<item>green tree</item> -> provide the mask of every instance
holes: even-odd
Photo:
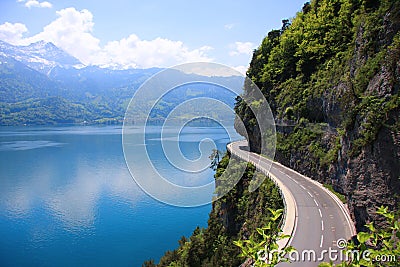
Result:
[[[294,250],[294,248],[290,246],[284,248],[280,250],[278,243],[279,240],[290,238],[290,235],[284,235],[278,222],[282,216],[283,211],[282,209],[276,210],[268,209],[272,214],[269,221],[266,226],[256,229],[256,233],[252,234],[249,239],[245,240],[234,241],[233,243],[241,249],[241,253],[239,256],[246,259],[250,258],[254,267],[266,267],[275,266],[279,263],[284,262],[288,262],[288,259],[284,257],[290,252]]]
[[[359,232],[357,235],[357,241],[351,241],[344,250],[345,255],[357,255],[352,257],[347,261],[335,265],[332,263],[323,263],[318,266],[323,267],[359,267],[364,266],[368,267],[385,266],[400,266],[400,218],[398,213],[393,212],[389,212],[387,207],[380,207],[377,211],[377,213],[385,218],[387,227],[380,229],[376,228],[373,223],[367,224],[368,232]]]
[[[154,264],[154,260],[150,259],[152,260],[149,260],[145,261],[142,265],[142,267],[156,267],[155,262]]]
[[[212,153],[209,157],[210,161],[211,159],[211,164],[210,168],[214,170],[214,172],[217,168],[220,161],[221,153],[222,152],[216,149],[214,149],[213,148]]]

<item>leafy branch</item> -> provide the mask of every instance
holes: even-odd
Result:
[[[255,233],[252,234],[249,239],[234,241],[234,244],[241,249],[240,257],[250,259],[255,267],[265,267],[276,266],[278,263],[290,261],[285,256],[295,249],[290,246],[280,249],[278,243],[279,240],[290,238],[290,235],[284,235],[278,224],[283,212],[282,209],[275,210],[271,209],[268,209],[272,215],[269,219],[269,221],[265,227],[257,228]]]
[[[364,266],[368,267],[385,266],[400,266],[400,247],[399,243],[400,237],[400,220],[399,215],[393,212],[389,212],[387,207],[380,207],[376,213],[384,217],[385,217],[388,227],[381,229],[376,229],[373,223],[365,224],[369,231],[367,232],[359,232],[357,235],[357,240],[349,243],[344,251],[348,255],[354,255],[353,257],[344,262],[335,265],[332,263],[321,263],[319,267],[357,267]]]

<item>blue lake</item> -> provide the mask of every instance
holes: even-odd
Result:
[[[182,208],[172,206],[156,201],[141,190],[133,180],[125,162],[122,146],[121,127],[112,127],[73,126],[69,127],[0,127],[0,266],[140,266],[146,260],[152,258],[158,261],[165,251],[176,248],[179,237],[190,235],[196,226],[206,227],[211,204],[193,208]],[[187,127],[180,135],[179,146],[182,152],[190,159],[194,159],[200,155],[198,149],[200,140],[207,138],[214,140],[220,150],[225,150],[226,143],[231,141],[223,128],[203,128]],[[173,174],[174,183],[191,184],[189,174],[179,174],[176,168],[169,165],[159,149],[159,128],[153,127],[149,134],[147,144],[152,152],[150,156],[163,173]],[[196,183],[212,182],[214,172],[210,168],[196,175]]]

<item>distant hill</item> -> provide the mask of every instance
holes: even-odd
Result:
[[[0,125],[29,125],[62,124],[66,123],[75,124],[83,123],[88,124],[109,124],[122,123],[126,108],[135,91],[149,78],[161,70],[160,68],[118,70],[102,68],[94,66],[85,66],[78,60],[51,43],[39,42],[26,46],[15,46],[0,40]],[[235,98],[202,85],[195,88],[191,87],[188,93],[171,94],[164,99],[152,114],[151,120],[158,122],[162,121],[177,103],[181,103],[195,95],[200,96],[211,92],[217,99],[224,100],[233,108]],[[210,77],[210,81],[217,82],[222,81],[241,81],[242,77]],[[177,71],[176,75],[185,75],[187,81],[196,80],[196,75],[184,73]],[[199,112],[193,107],[192,112]]]
[[[9,57],[0,56],[0,103],[15,103],[31,99],[44,98],[57,95],[62,96],[65,92],[61,86],[47,77],[46,75],[31,68],[21,62]]]

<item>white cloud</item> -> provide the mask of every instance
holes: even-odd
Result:
[[[93,29],[94,25],[92,13],[86,9],[79,11],[74,8],[67,8],[56,12],[59,17],[43,28],[43,31],[29,38],[22,38],[22,34],[27,31],[26,26],[20,23],[13,24],[7,23],[0,25],[0,39],[15,44],[25,45],[42,40],[53,43],[67,52],[74,56],[87,65],[94,65],[123,68],[128,68],[167,67],[186,62],[200,61],[207,62],[212,60],[206,53],[213,48],[208,46],[192,49],[188,48],[183,42],[161,38],[160,37],[152,40],[143,40],[134,34],[120,40],[112,41],[108,42],[104,47],[100,47],[100,40],[93,35]]]
[[[134,34],[124,38],[119,41],[108,42],[102,51],[103,56],[99,58],[100,62],[94,62],[98,64],[104,64],[112,66],[116,66],[121,65],[127,67],[138,67],[145,68],[157,66],[169,66],[185,62],[198,61],[210,61],[211,59],[206,56],[206,52],[213,48],[208,46],[204,46],[197,49],[191,50],[184,45],[181,41],[174,41],[162,38],[158,38],[151,40],[142,40]]]
[[[255,46],[253,43],[249,42],[234,42],[236,43],[230,46],[235,50],[231,50],[229,53],[230,56],[236,56],[241,54],[250,55],[253,53],[253,48],[254,50]]]
[[[234,28],[235,26],[235,24],[233,23],[228,24],[224,25],[224,27],[226,30],[230,30]]]
[[[29,38],[22,40],[21,43],[26,44],[42,40],[53,43],[67,52],[81,60],[85,64],[90,64],[92,59],[100,50],[99,44],[100,40],[93,36],[92,33],[94,24],[93,21],[93,15],[86,9],[78,11],[74,8],[67,8],[56,12],[59,17],[55,20],[43,28],[43,31]]]
[[[189,74],[194,74],[212,77],[213,76],[228,77],[232,76],[236,76],[240,75],[237,72],[243,73],[241,68],[234,68],[227,66],[226,66],[219,64],[205,64],[201,62],[194,62],[194,63],[175,66],[172,68]]]
[[[50,2],[46,1],[40,2],[36,0],[27,0],[29,1],[21,0],[17,0],[17,2],[25,2],[25,4],[23,5],[26,7],[30,8],[34,7],[41,8],[51,8],[52,6],[52,4]]]
[[[14,23],[4,22],[6,23],[0,25],[0,40],[2,40],[12,44],[18,44],[18,42],[22,39],[22,35],[29,30],[27,28],[24,24],[20,23]]]

